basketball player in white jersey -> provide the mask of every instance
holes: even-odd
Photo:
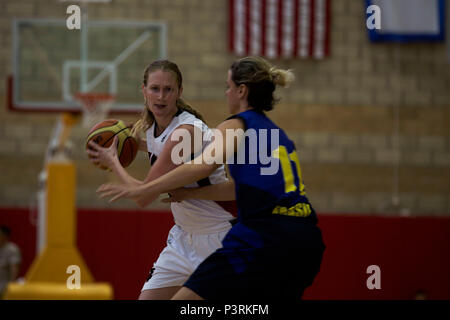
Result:
[[[93,142],[89,143],[92,148],[88,153],[93,163],[108,167],[124,183],[135,185],[146,183],[159,177],[172,170],[183,163],[173,163],[172,150],[181,141],[172,138],[188,132],[191,138],[191,154],[181,154],[183,159],[190,160],[206,146],[211,133],[201,116],[180,98],[182,91],[182,76],[176,64],[166,60],[157,60],[145,69],[142,89],[145,101],[145,108],[141,118],[133,127],[132,132],[136,137],[141,131],[146,133],[146,141],[140,140],[140,149],[148,151],[150,159],[151,167],[145,179],[141,181],[131,177],[121,165],[117,156],[117,137],[110,148],[103,148]],[[169,299],[178,291],[200,263],[218,248],[222,246],[221,241],[232,226],[230,222],[233,218],[232,202],[228,209],[221,203],[210,200],[189,199],[178,202],[172,202],[171,207],[175,223],[169,233],[167,244],[151,269],[149,276],[142,289],[139,299]],[[233,200],[233,183],[227,180],[225,170],[222,165],[208,177],[186,187],[203,187],[202,199],[208,199],[208,189],[213,190],[214,200]],[[195,145],[193,137],[200,134],[203,138],[200,147]],[[217,198],[217,194],[224,194],[222,199]],[[220,188],[225,192],[216,192]],[[200,149],[195,151],[194,146]]]

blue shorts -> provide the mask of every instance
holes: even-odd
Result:
[[[301,299],[304,290],[313,283],[315,277],[319,271],[325,246],[322,239],[321,231],[315,224],[304,218],[275,215],[267,217],[248,220],[234,225],[223,240],[223,247],[217,250],[201,263],[184,285],[205,299],[210,300],[238,299],[245,300],[253,299],[288,300]]]

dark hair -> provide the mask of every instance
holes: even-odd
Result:
[[[11,233],[11,229],[7,226],[3,225],[1,227],[0,225],[0,229],[3,234],[8,237],[9,237]]]
[[[248,87],[249,91],[247,99],[250,106],[259,111],[269,111],[273,109],[274,105],[277,101],[274,97],[273,94],[277,85],[286,86],[294,79],[293,75],[291,71],[287,70],[278,69],[274,67],[267,61],[260,57],[245,57],[234,62],[230,68],[232,81],[238,86],[242,84],[246,85]]]
[[[182,75],[177,65],[169,60],[156,60],[146,67],[144,71],[142,84],[145,86],[147,86],[148,75],[155,71],[160,70],[172,73],[175,77],[179,90],[182,86]],[[146,104],[142,114],[141,119],[136,122],[132,129],[132,134],[136,135],[138,131],[145,131],[153,124],[154,120],[154,115],[150,111]],[[202,115],[185,102],[180,97],[176,102],[177,108],[181,110],[186,111],[192,114],[197,118],[201,120],[206,123]]]

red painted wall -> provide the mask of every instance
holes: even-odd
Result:
[[[306,293],[305,298],[320,299],[413,299],[415,294],[419,290],[425,290],[429,299],[450,299],[450,218],[433,218],[419,217],[413,218],[393,217],[355,216],[333,216],[319,215],[320,225],[323,231],[324,240],[327,246],[320,272],[315,282]],[[371,265],[378,265],[381,270],[381,290],[368,290],[366,284],[366,280],[371,274],[366,273],[367,267]]]
[[[320,272],[313,285],[305,293],[305,299],[412,299],[419,289],[424,290],[429,299],[450,299],[450,218],[417,218],[333,215],[320,214],[320,224],[327,247]],[[165,244],[168,231],[174,223],[170,212],[78,210],[78,219],[77,244],[87,264],[97,281],[110,282],[114,287],[116,299],[136,299],[152,264]],[[13,229],[12,240],[22,248],[23,260],[20,275],[25,274],[35,256],[36,231],[27,209],[5,209],[0,209],[0,224],[7,224]],[[378,265],[381,270],[381,290],[369,290],[365,282],[370,275],[365,272],[369,265]]]

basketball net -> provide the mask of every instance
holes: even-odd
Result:
[[[103,93],[92,93],[79,93],[75,94],[76,99],[81,102],[82,110],[82,127],[88,129],[105,119],[111,109],[113,105],[115,100],[115,96],[111,94]]]

